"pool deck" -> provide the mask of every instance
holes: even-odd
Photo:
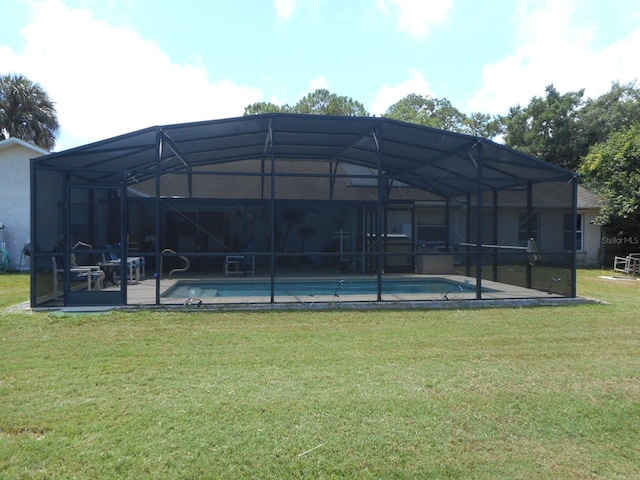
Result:
[[[414,303],[422,303],[473,302],[520,300],[536,301],[545,305],[549,299],[573,300],[553,293],[496,282],[482,279],[482,287],[491,291],[483,291],[481,300],[476,299],[476,291],[468,292],[452,291],[446,294],[439,293],[409,294],[387,294],[383,292],[382,302],[378,302],[377,294],[349,295],[322,295],[276,296],[272,304],[270,296],[249,296],[189,298],[169,297],[161,297],[161,306],[207,306],[212,307],[262,305],[263,307],[275,304],[287,305],[298,304],[302,306],[317,305],[333,306],[350,304],[363,305],[367,303],[398,305]],[[156,282],[154,278],[127,285],[128,304],[134,306],[156,306],[155,298]],[[186,277],[174,279],[162,279],[160,283],[161,295],[180,281],[208,281],[241,282],[260,280],[269,282],[269,277],[252,277]],[[384,276],[385,279],[414,279],[437,278],[467,284],[475,289],[475,278],[458,275],[393,274]],[[304,281],[335,279],[335,281],[365,279],[370,280],[376,276],[350,274],[346,276],[337,275],[329,276],[304,277]],[[280,276],[275,281],[303,281],[300,277]]]

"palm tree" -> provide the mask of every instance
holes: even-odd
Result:
[[[11,137],[15,137],[33,143],[38,146],[49,151],[53,149],[59,128],[57,116],[54,104],[49,98],[45,90],[38,84],[19,74],[0,75],[0,140]]]
[[[293,207],[285,209],[282,215],[284,219],[287,224],[287,228],[281,240],[281,248],[284,250],[287,238],[293,226],[296,225],[303,224],[305,221],[305,212],[297,208]]]

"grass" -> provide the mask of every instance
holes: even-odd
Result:
[[[640,477],[640,323],[638,319],[640,283],[598,279],[599,271],[579,272],[579,293],[612,303],[562,307],[428,311],[179,312],[113,312],[107,315],[63,315],[16,312],[2,314],[0,321],[0,478],[323,478],[623,479]],[[5,292],[5,282],[17,283],[13,276],[0,276],[0,291]]]
[[[29,299],[30,278],[28,274],[20,273],[0,273],[0,309],[20,303],[28,301]]]

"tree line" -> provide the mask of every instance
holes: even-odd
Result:
[[[510,108],[506,115],[491,115],[479,112],[465,114],[447,100],[411,93],[388,108],[383,117],[489,139],[498,139],[510,147],[579,173],[581,182],[601,196],[603,202],[598,222],[624,234],[640,232],[640,89],[634,81],[627,83],[613,82],[609,91],[596,98],[585,98],[584,90],[561,93],[552,85],[546,86],[545,95],[533,97],[526,106],[518,105]],[[59,126],[54,103],[40,85],[19,74],[0,75],[0,140],[11,137],[17,137],[50,151],[54,148]],[[362,103],[347,96],[340,96],[323,88],[307,94],[294,105],[278,105],[267,102],[258,102],[245,107],[244,116],[268,113],[289,113],[357,116],[371,116]]]

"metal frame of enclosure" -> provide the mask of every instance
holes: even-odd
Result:
[[[365,277],[377,280],[376,294],[357,298],[365,302],[418,301],[426,297],[388,294],[385,280],[395,276],[421,278],[436,275],[454,277],[471,288],[461,299],[576,297],[577,178],[574,173],[488,140],[381,118],[269,114],[237,118],[153,127],[31,160],[31,306],[80,305],[166,305],[183,303],[187,299],[165,296],[169,283],[186,279],[202,281],[214,278],[239,283],[260,279],[271,286],[267,298],[242,300],[247,303],[303,302],[278,294],[281,279],[346,278]],[[498,296],[498,285],[513,286]],[[428,300],[448,300],[446,292]],[[96,282],[86,278],[96,272]]]

